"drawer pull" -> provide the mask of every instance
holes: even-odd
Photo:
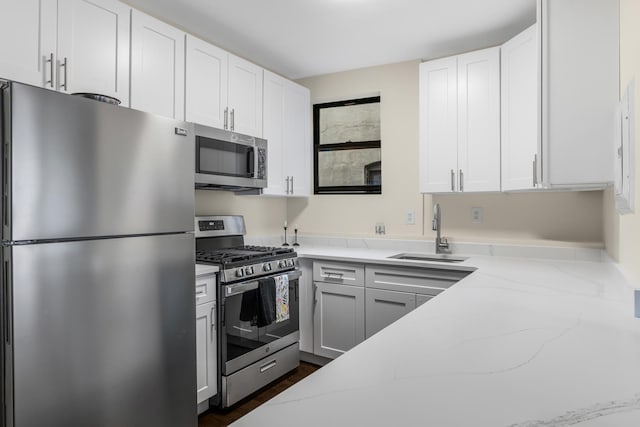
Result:
[[[339,278],[343,278],[344,274],[345,273],[335,272],[326,272],[326,277],[332,278],[331,277]]]
[[[268,370],[276,366],[277,363],[276,360],[272,360],[272,361],[260,367],[260,373],[263,373]]]

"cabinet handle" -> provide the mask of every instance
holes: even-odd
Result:
[[[59,66],[64,67],[64,74],[63,72],[64,79],[64,84],[60,84],[60,88],[64,88],[65,91],[68,91],[68,59],[69,58],[65,57],[61,65]]]
[[[53,75],[54,77],[54,60],[53,53],[50,53],[49,57],[50,58],[45,61],[50,64],[49,65],[50,76],[49,80],[46,81],[46,84],[49,84],[52,89],[54,86]]]
[[[459,176],[460,184],[460,192],[463,192],[464,190],[464,175],[462,169],[459,170],[460,178]]]
[[[288,175],[286,178],[286,193],[288,196],[290,189],[290,178]]]
[[[226,131],[228,128],[228,107],[226,107],[224,111],[224,122],[223,126]]]
[[[235,109],[232,109],[231,114],[231,127],[232,131],[235,130]]]
[[[453,169],[451,169],[451,190],[452,192],[455,191],[455,174]]]
[[[327,272],[325,273],[326,277],[330,278],[334,277],[335,278],[343,278],[344,274],[345,273],[335,272]]]
[[[291,187],[290,194],[293,195],[294,193],[294,178],[292,175],[290,178]]]
[[[537,179],[537,154],[534,154],[533,167],[533,187],[536,188],[538,184]]]

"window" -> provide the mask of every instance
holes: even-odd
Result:
[[[381,194],[382,170],[381,165],[380,110],[380,96],[314,105],[314,194]]]

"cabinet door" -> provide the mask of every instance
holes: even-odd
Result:
[[[217,393],[217,358],[215,312],[215,302],[212,302],[196,306],[196,344],[197,376],[197,403],[200,403],[213,396]]]
[[[225,117],[227,105],[228,59],[228,52],[187,34],[186,39],[186,91],[185,95],[186,107],[185,115],[187,121],[193,122],[219,128],[225,128],[226,121]]]
[[[538,107],[537,26],[534,25],[504,44],[501,49],[501,147],[502,191],[530,189],[535,188],[537,159],[537,145],[539,133],[537,107]]]
[[[365,301],[366,313],[365,317],[366,331],[366,338],[368,338],[413,310],[416,306],[416,295],[412,293],[395,292],[391,291],[367,288],[365,294]]]
[[[230,127],[228,128],[233,131],[258,137],[262,136],[263,125],[262,121],[263,79],[263,69],[256,65],[233,55],[229,55],[228,99]]]
[[[573,188],[603,186],[613,181],[613,164],[611,142],[614,132],[614,112],[620,96],[619,55],[620,34],[619,29],[619,1],[603,0],[538,0],[539,20],[541,27],[542,112],[541,116],[542,128],[543,184],[550,187],[569,187]]]
[[[310,195],[311,147],[311,136],[310,123],[311,119],[310,106],[310,91],[306,88],[292,82],[287,82],[285,89],[285,100],[284,109],[285,123],[284,130],[286,169],[290,178],[290,196],[306,197]]]
[[[275,74],[265,70],[264,75],[263,123],[263,136],[268,142],[268,163],[267,167],[268,181],[268,187],[264,189],[263,194],[272,195],[287,195],[289,190],[289,175],[285,170],[286,155],[285,144],[285,101],[287,80]]]
[[[500,191],[500,47],[495,47],[458,56],[458,191]]]
[[[420,86],[419,90],[420,106],[419,150],[420,172],[420,191],[429,193],[448,192],[456,191],[455,175],[457,171],[457,59],[453,57],[427,62],[420,64]]]
[[[136,109],[177,119],[184,120],[184,76],[185,62],[184,57],[185,33],[167,24],[133,9],[131,25],[131,107]]]
[[[329,358],[336,358],[364,340],[365,336],[364,319],[364,288],[351,286],[316,282],[314,321],[314,354]]]
[[[114,97],[120,100],[123,106],[129,106],[129,60],[130,8],[116,0],[58,0],[58,87],[60,91],[71,93],[83,92],[96,93]]]
[[[300,321],[299,319],[300,336],[299,345],[302,352],[314,353],[314,337],[314,325],[313,321],[314,309],[314,301],[315,297],[312,276],[312,261],[307,259],[299,259],[299,267],[302,275],[299,281],[299,295],[300,293],[299,305]]]
[[[57,22],[56,18],[57,12],[56,2],[48,0],[0,0],[0,9],[3,17],[0,30],[0,77],[55,90],[55,65]]]

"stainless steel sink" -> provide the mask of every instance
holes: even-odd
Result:
[[[450,255],[444,254],[440,255],[436,255],[413,253],[403,253],[394,255],[387,258],[395,259],[416,261],[435,262],[441,262],[454,263],[466,261],[467,257],[457,257]]]

